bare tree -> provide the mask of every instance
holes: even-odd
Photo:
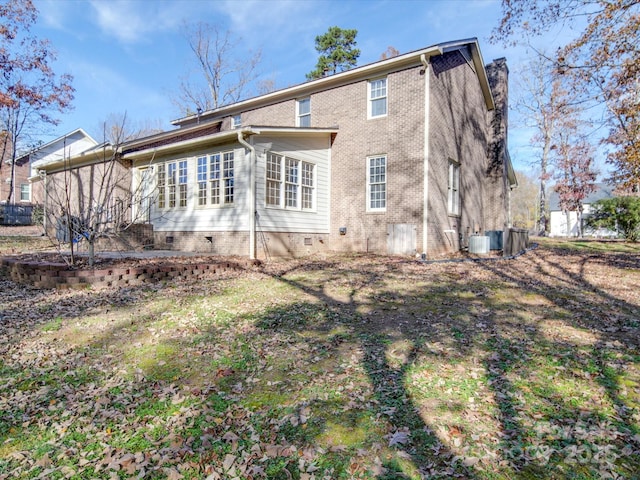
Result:
[[[518,187],[512,191],[511,204],[513,223],[515,227],[531,230],[535,228],[538,220],[537,216],[538,206],[539,176],[534,173],[529,173],[522,171],[517,171],[516,175],[518,179]]]
[[[122,159],[121,152],[124,143],[141,135],[127,128],[126,115],[122,115],[119,123],[103,123],[103,144],[84,155],[82,163],[76,163],[77,158],[64,158],[62,168],[57,172],[47,175],[45,187],[45,202],[47,210],[48,223],[55,226],[57,241],[70,245],[72,265],[76,261],[77,245],[84,241],[88,246],[89,264],[93,264],[95,260],[95,247],[98,239],[106,237],[118,237],[133,224],[148,221],[148,208],[155,194],[151,184],[152,176],[143,174],[135,176],[130,166]]]
[[[559,70],[569,77],[572,84],[572,90],[580,93],[584,101],[604,106],[604,123],[610,130],[601,141],[609,146],[608,161],[615,169],[611,179],[621,187],[634,190],[640,186],[640,87],[638,80],[640,73],[640,0],[502,0],[502,18],[499,25],[493,30],[492,40],[515,44],[562,29],[566,32],[571,28],[574,37],[564,45],[560,45],[554,55],[549,56]]]
[[[179,109],[182,114],[187,115],[200,111],[208,110],[239,101],[246,95],[248,89],[258,77],[257,68],[261,60],[261,52],[250,53],[245,50],[238,51],[239,42],[228,30],[222,30],[217,26],[204,22],[200,22],[192,25],[185,25],[184,34],[196,62],[198,75],[189,74],[181,79],[178,95],[173,99],[174,103]]]
[[[56,58],[48,40],[36,38],[29,33],[37,18],[37,10],[30,0],[10,0],[0,5],[0,72],[0,128],[3,132],[0,141],[1,157],[0,170],[6,159],[11,166],[9,191],[7,201],[11,203],[15,176],[15,168],[19,150],[27,146],[30,131],[44,124],[57,124],[57,119],[52,115],[68,110],[71,106],[74,90],[71,84],[72,79],[70,75],[56,76],[51,66]]]
[[[538,233],[543,236],[547,230],[547,203],[546,196],[551,167],[551,152],[557,132],[562,100],[560,91],[561,83],[554,71],[554,66],[542,56],[538,56],[523,68],[520,84],[517,89],[521,94],[516,100],[516,107],[522,116],[525,126],[532,128],[534,133],[530,143],[538,150],[535,159],[535,166],[539,174],[539,208]]]
[[[596,189],[595,185],[597,174],[594,168],[594,162],[593,147],[584,136],[582,136],[576,128],[569,127],[562,130],[559,136],[560,142],[555,150],[556,156],[556,183],[553,189],[558,193],[560,207],[567,217],[567,225],[571,224],[569,220],[571,212],[576,212],[577,218],[577,237],[583,237],[582,224],[584,207],[583,202],[586,197]]]
[[[400,51],[396,49],[396,48],[392,46],[388,46],[386,50],[381,54],[380,59],[380,60],[384,60],[395,57],[400,55]]]

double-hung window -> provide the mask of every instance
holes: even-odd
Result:
[[[183,208],[187,206],[187,193],[188,189],[187,178],[187,161],[186,160],[178,162],[178,206]]]
[[[167,203],[166,194],[166,166],[164,163],[158,165],[157,174],[158,201],[158,208],[162,209],[166,208],[166,201]]]
[[[452,160],[449,160],[448,171],[448,213],[451,215],[460,215],[460,164]]]
[[[368,117],[371,118],[382,117],[387,115],[387,79],[385,78],[368,81]]]
[[[234,199],[234,156],[233,152],[225,152],[198,157],[197,162],[198,206],[217,205],[232,204]]]
[[[208,201],[208,190],[207,175],[208,171],[207,164],[208,159],[207,156],[202,156],[197,158],[197,178],[198,198],[197,202],[198,206],[203,206],[207,205]]]
[[[188,199],[188,160],[176,161],[158,164],[157,169],[158,208],[162,209],[179,207],[183,208],[187,207]]]
[[[167,194],[168,198],[168,208],[174,208],[176,205],[176,174],[177,166],[175,162],[167,163],[167,186],[168,190]]]
[[[227,152],[223,154],[223,173],[222,177],[224,192],[224,204],[232,204],[234,200],[234,152]]]
[[[311,163],[269,152],[267,156],[266,169],[266,205],[288,209],[307,210],[313,210],[314,206],[315,188],[314,180],[315,174],[315,166]]]
[[[241,114],[237,114],[239,115],[234,115],[231,120],[231,128],[234,129],[240,128],[242,125]]]
[[[374,156],[367,159],[367,166],[368,170],[367,175],[367,211],[386,211],[387,163],[387,156]]]
[[[20,201],[26,202],[30,201],[30,184],[21,184],[20,187]]]
[[[298,127],[310,127],[311,125],[310,97],[300,99],[296,101],[297,109],[297,121],[296,123]]]

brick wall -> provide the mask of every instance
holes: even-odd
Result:
[[[162,232],[154,232],[154,248],[160,250],[190,251],[232,256],[249,256],[249,232]],[[328,236],[314,233],[294,233],[262,232],[258,231],[256,237],[256,256],[260,259],[275,257],[293,257],[325,252],[329,250]]]
[[[487,209],[485,211],[486,215],[485,220],[488,230],[501,230],[505,229],[507,222],[506,214],[508,206],[508,188],[505,168],[506,166],[508,130],[508,71],[506,60],[504,58],[495,60],[490,64],[486,66],[486,70],[496,106],[495,110],[488,113],[489,133],[487,177],[488,181],[488,187],[485,192]]]
[[[104,268],[84,270],[73,270],[63,263],[31,262],[9,257],[0,259],[0,275],[10,278],[13,282],[33,285],[38,288],[55,288],[62,289],[91,287],[96,288],[133,286],[162,281],[184,279],[199,280],[221,276],[229,272],[250,268],[253,264],[249,262],[211,261],[199,261],[189,264],[173,263],[169,260],[162,264],[152,264],[143,266],[114,268]]]
[[[452,52],[432,59],[431,78],[431,89],[429,178],[428,247],[429,258],[460,249],[470,234],[485,230],[484,211],[486,207],[484,193],[486,178],[487,129],[486,118],[487,108],[475,73],[460,52]],[[460,215],[450,215],[448,211],[448,172],[450,159],[460,164]]]

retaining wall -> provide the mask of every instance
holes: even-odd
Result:
[[[40,262],[29,261],[8,257],[0,259],[0,275],[7,277],[17,283],[33,285],[38,288],[56,288],[60,289],[93,287],[97,288],[134,286],[169,280],[175,281],[180,279],[199,280],[220,276],[231,271],[246,270],[252,263],[223,261],[217,262],[199,262],[191,264],[174,263],[152,264],[143,266],[121,267],[108,267],[92,269],[71,269],[66,263]]]

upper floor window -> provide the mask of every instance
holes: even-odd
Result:
[[[197,202],[198,206],[232,204],[234,197],[234,156],[233,152],[225,152],[198,157],[197,162],[197,190],[198,188]]]
[[[386,210],[386,195],[387,173],[387,156],[376,156],[374,157],[368,157],[367,162],[368,173],[367,176],[367,211],[382,211]]]
[[[296,104],[297,106],[297,119],[296,123],[298,127],[310,127],[311,125],[310,99],[311,97],[306,98],[297,100]]]
[[[381,117],[387,115],[387,79],[385,78],[373,80],[368,82],[368,114],[369,118]]]
[[[235,115],[232,117],[231,126],[232,129],[240,128],[242,125],[241,113],[237,115]]]
[[[20,201],[22,201],[26,202],[30,201],[30,184],[21,184],[20,187]]]
[[[460,165],[456,162],[452,160],[449,160],[448,173],[448,213],[452,215],[460,215]]]
[[[312,210],[314,206],[315,189],[314,180],[314,165],[310,163],[270,152],[267,156],[266,171],[266,205],[290,209]]]

